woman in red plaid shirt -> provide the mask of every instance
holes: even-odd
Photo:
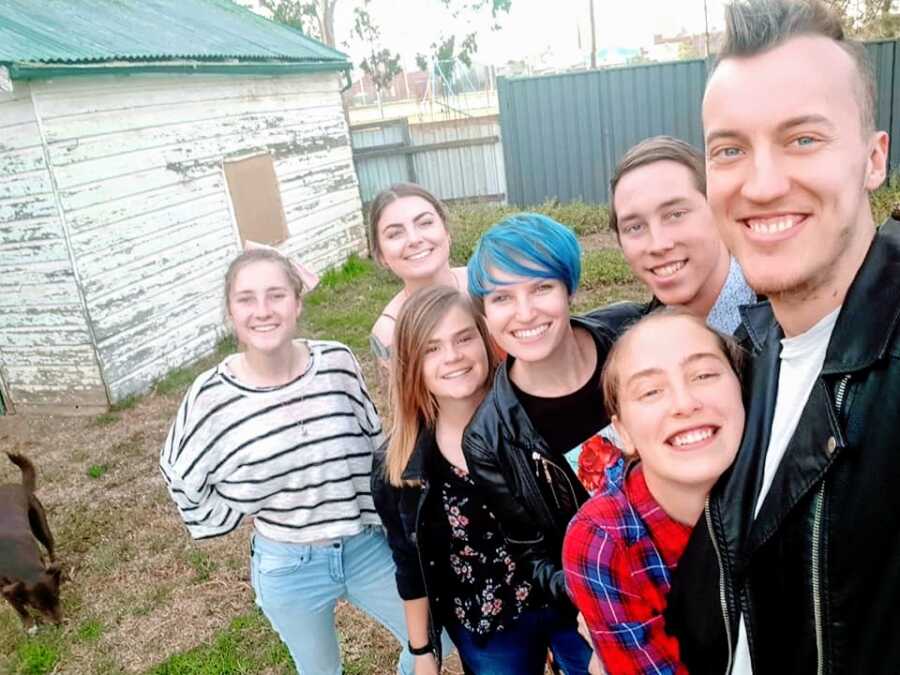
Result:
[[[609,354],[602,376],[604,399],[612,421],[623,443],[625,456],[606,469],[606,481],[570,522],[563,549],[563,566],[569,592],[585,620],[595,648],[607,673],[614,675],[687,673],[680,660],[678,642],[665,632],[663,614],[672,573],[693,529],[702,515],[706,496],[719,476],[733,461],[744,428],[744,413],[738,376],[741,352],[735,341],[708,328],[703,321],[678,308],[663,308],[643,318],[621,336]]]

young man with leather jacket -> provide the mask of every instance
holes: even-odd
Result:
[[[754,355],[747,382],[746,432],[734,467],[715,486],[674,576],[666,618],[667,628],[679,638],[682,660],[693,675],[708,673],[895,673],[900,665],[900,614],[895,606],[900,595],[900,455],[893,422],[900,417],[900,303],[900,236],[877,232],[867,195],[885,179],[888,137],[874,128],[874,78],[859,47],[844,41],[840,22],[821,1],[751,0],[733,3],[726,11],[726,41],[707,86],[703,107],[709,201],[726,244],[738,260],[751,287],[770,301],[745,310],[745,326]]]

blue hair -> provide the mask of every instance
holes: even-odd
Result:
[[[499,286],[506,283],[495,278],[489,270],[494,270],[517,276],[532,278],[554,279],[563,281],[570,296],[576,291],[580,280],[581,268],[581,248],[576,237],[570,229],[549,217],[534,213],[521,213],[509,217],[495,224],[482,235],[468,263],[468,290],[475,298],[482,298]]]

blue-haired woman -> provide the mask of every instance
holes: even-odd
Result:
[[[562,540],[569,522],[588,495],[572,468],[572,457],[608,423],[600,387],[600,375],[607,353],[622,326],[642,313],[638,305],[622,304],[581,317],[570,315],[570,302],[579,284],[581,249],[571,230],[543,215],[526,213],[512,216],[491,227],[481,238],[468,264],[469,292],[483,307],[488,329],[508,357],[496,372],[492,387],[464,433],[463,450],[473,480],[483,489],[510,551],[526,569],[535,591],[547,607],[543,626],[556,662],[567,675],[586,673],[592,650],[576,631],[576,611],[567,593],[561,563]]]

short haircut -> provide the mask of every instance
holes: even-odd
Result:
[[[416,183],[397,183],[379,192],[370,204],[368,214],[370,252],[376,261],[380,263],[381,255],[381,248],[378,227],[380,219],[388,205],[400,199],[407,197],[420,197],[431,205],[446,229],[448,221],[448,213],[445,205],[429,191]]]
[[[746,354],[738,342],[733,336],[722,333],[708,326],[703,318],[696,316],[681,306],[664,306],[656,309],[634,322],[617,338],[608,354],[601,373],[601,388],[607,414],[611,418],[619,414],[621,386],[619,370],[619,363],[623,349],[630,335],[646,323],[668,318],[685,318],[692,321],[715,336],[719,348],[738,378],[742,381],[743,367]]]
[[[729,58],[754,56],[765,52],[782,44],[791,38],[803,36],[830,38],[849,55],[855,66],[858,76],[856,84],[858,104],[860,108],[862,132],[866,134],[875,130],[876,88],[875,74],[864,47],[859,43],[847,40],[839,16],[825,3],[820,0],[736,0],[726,6],[725,15],[726,26],[724,43],[710,72],[710,77],[721,62]]]
[[[706,196],[705,160],[703,152],[686,142],[664,134],[646,139],[629,149],[618,163],[610,180],[609,221],[610,229],[618,236],[618,215],[615,208],[614,198],[617,185],[626,174],[641,167],[661,161],[670,161],[684,166],[691,174],[698,192]]]
[[[498,286],[505,285],[491,273],[497,270],[512,275],[533,278],[554,279],[563,281],[570,296],[576,291],[580,280],[581,268],[581,248],[576,237],[570,229],[549,217],[534,213],[521,213],[506,218],[492,226],[482,235],[468,263],[468,291],[478,303]]]

